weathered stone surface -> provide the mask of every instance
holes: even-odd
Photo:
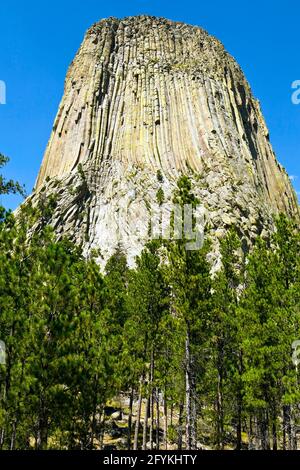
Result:
[[[78,243],[82,243],[86,253],[95,248],[101,248],[103,264],[119,244],[126,252],[131,263],[142,248],[148,235],[150,213],[159,208],[156,196],[159,189],[163,190],[166,210],[170,212],[172,196],[179,175],[183,173],[191,177],[194,190],[206,209],[210,228],[217,242],[227,227],[234,223],[238,225],[246,240],[250,241],[261,232],[272,228],[272,215],[282,211],[290,215],[299,215],[298,204],[286,172],[277,161],[269,141],[269,134],[257,101],[253,98],[249,85],[236,62],[224,49],[221,43],[200,28],[159,18],[142,16],[122,19],[110,18],[101,21],[90,28],[68,72],[63,96],[32,197],[33,203],[42,195],[56,195],[57,205],[51,221],[58,235],[67,234]]]

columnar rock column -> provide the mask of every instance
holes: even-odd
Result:
[[[90,28],[67,74],[64,93],[36,184],[35,192],[31,197],[34,202],[42,195],[55,195],[56,205],[51,222],[59,236],[66,234],[83,245],[86,253],[95,248],[100,248],[104,263],[118,245],[127,253],[131,264],[143,246],[148,235],[149,216],[160,204],[156,197],[158,190],[163,194],[166,208],[171,210],[172,193],[180,174],[190,175],[194,190],[206,210],[211,232],[216,241],[232,223],[237,224],[247,243],[251,242],[258,234],[272,229],[272,216],[281,211],[293,216],[299,216],[298,204],[286,172],[277,161],[269,141],[269,134],[260,109],[240,68],[219,41],[198,27],[147,16],[120,19],[113,18],[105,19]]]

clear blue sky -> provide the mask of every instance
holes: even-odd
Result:
[[[12,1],[0,2],[0,79],[7,83],[7,105],[0,105],[0,151],[12,159],[5,174],[24,183],[29,193],[34,184],[62,93],[66,71],[80,44],[86,30],[92,23],[109,16],[121,17],[139,14],[150,14],[201,26],[222,41],[226,48],[237,60],[246,74],[255,95],[261,102],[264,114],[270,130],[271,140],[279,161],[285,166],[289,174],[294,176],[294,187],[300,192],[300,164],[299,160],[300,132],[300,105],[293,105],[291,101],[291,82],[300,80],[299,35],[300,5],[299,1],[283,0],[226,0],[116,0],[112,1],[80,0]],[[11,197],[2,197],[1,203],[12,208],[17,206],[19,199]]]

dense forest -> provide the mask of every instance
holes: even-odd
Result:
[[[298,372],[292,360],[292,343],[300,338],[300,238],[296,223],[281,215],[276,219],[276,229],[269,239],[258,238],[250,253],[245,250],[236,227],[232,227],[221,243],[222,268],[212,275],[209,255],[211,243],[208,237],[200,250],[186,251],[184,241],[151,240],[137,259],[135,269],[129,269],[121,247],[109,260],[103,274],[95,260],[97,252],[84,259],[80,248],[66,239],[56,240],[48,221],[53,201],[42,201],[38,207],[23,206],[16,217],[1,207],[0,220],[0,338],[6,344],[6,364],[0,365],[0,449],[100,449],[113,447],[124,449],[296,449],[300,420]],[[187,177],[181,177],[174,199],[181,204],[197,204]],[[0,193],[21,192],[21,186],[0,176]],[[1,155],[0,166],[7,162]],[[39,220],[38,230],[31,229]]]

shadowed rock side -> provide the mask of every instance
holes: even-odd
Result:
[[[34,203],[39,196],[55,195],[56,205],[51,221],[58,235],[65,233],[78,243],[83,243],[86,253],[93,248],[100,248],[105,262],[118,245],[127,252],[130,263],[140,251],[148,235],[150,213],[160,207],[156,197],[158,189],[163,191],[165,208],[170,211],[173,192],[180,174],[189,174],[194,190],[206,210],[206,217],[216,242],[232,223],[237,223],[248,244],[259,234],[272,228],[272,215],[281,211],[295,216],[299,214],[296,198],[286,172],[277,161],[269,141],[269,134],[257,101],[253,98],[249,86],[236,62],[224,49],[221,43],[200,28],[159,18],[140,16],[120,20],[113,18],[102,20],[90,28],[67,74],[64,93],[32,197]]]

